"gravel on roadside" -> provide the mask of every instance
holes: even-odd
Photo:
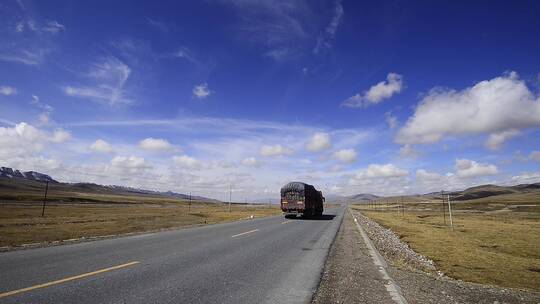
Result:
[[[390,230],[380,225],[357,211],[353,211],[359,222],[381,254],[386,260],[389,265],[387,270],[396,283],[409,303],[488,303],[492,304],[513,303],[540,303],[540,293],[465,282],[447,277],[437,270],[434,263],[426,257],[415,252],[394,233]]]
[[[393,302],[385,287],[386,282],[382,277],[378,269],[373,263],[367,247],[357,230],[349,212],[346,212],[345,216],[331,248],[325,264],[324,271],[318,289],[313,298],[313,303],[327,304],[334,303],[374,303],[389,304]]]

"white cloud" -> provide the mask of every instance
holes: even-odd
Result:
[[[114,152],[113,151],[112,145],[111,145],[107,142],[106,141],[101,139],[97,139],[95,142],[90,145],[90,150],[95,151],[93,152],[108,153]]]
[[[52,133],[44,131],[24,122],[20,122],[12,127],[0,127],[0,160],[9,158],[18,157],[29,156],[41,151],[50,143],[61,143],[65,142],[71,138],[70,133],[64,130],[59,129]]]
[[[382,81],[371,87],[369,90],[365,91],[361,94],[357,94],[349,98],[343,102],[343,105],[349,107],[363,107],[379,103],[383,100],[391,97],[395,94],[400,92],[403,88],[403,83],[402,76],[396,73],[388,73],[386,81]]]
[[[174,148],[172,144],[170,144],[167,140],[163,139],[155,138],[148,138],[141,140],[139,143],[139,147],[146,150],[153,151],[170,151]]]
[[[193,169],[197,169],[201,168],[202,164],[200,161],[192,157],[185,155],[181,155],[183,156],[175,156],[173,157],[173,161],[178,165],[185,168]]]
[[[206,83],[202,83],[204,84],[196,85],[193,89],[193,94],[196,98],[201,99],[203,99],[211,95],[211,91],[208,88],[208,84]]]
[[[111,164],[112,168],[119,172],[124,173],[135,174],[140,173],[145,170],[152,168],[152,165],[147,162],[144,158],[135,156],[116,156],[111,160]]]
[[[48,112],[43,112],[38,115],[38,119],[41,124],[48,124],[50,121],[50,113]]]
[[[242,165],[250,167],[256,167],[260,166],[260,162],[254,157],[250,157],[243,159],[241,163],[243,164]]]
[[[107,57],[98,62],[93,65],[87,75],[91,79],[94,81],[94,85],[90,86],[67,86],[63,88],[64,93],[69,96],[84,98],[107,103],[110,105],[127,104],[131,103],[132,100],[126,97],[124,87],[131,73],[131,70],[128,66],[118,59],[114,57]]]
[[[416,177],[417,181],[421,182],[421,183],[438,182],[445,179],[445,176],[442,175],[435,172],[429,172],[423,169],[420,169],[416,171]]]
[[[291,154],[291,150],[286,148],[279,144],[275,144],[277,145],[263,145],[260,150],[260,154],[263,156],[280,156],[284,155]]]
[[[9,86],[0,86],[0,94],[7,96],[14,95],[18,94],[17,93],[17,89],[13,87]]]
[[[186,47],[180,47],[177,51],[171,54],[171,57],[185,59],[195,64],[200,64],[199,60],[195,58],[195,57],[191,51],[191,50]]]
[[[0,61],[12,62],[16,63],[20,63],[28,65],[37,65],[41,64],[44,60],[46,56],[51,50],[47,48],[34,48],[28,49],[24,48],[19,50],[15,53],[0,53]]]
[[[529,158],[530,160],[539,161],[540,163],[540,151],[533,151],[529,154]]]
[[[332,47],[331,41],[333,40],[336,33],[337,29],[341,22],[342,17],[344,12],[343,7],[340,0],[336,0],[334,8],[334,13],[330,22],[325,29],[317,38],[316,47],[312,50],[315,54],[319,53],[321,50],[328,49]]]
[[[388,125],[390,129],[395,129],[399,124],[399,122],[396,116],[395,116],[390,112],[386,112],[384,116],[385,116],[385,120]]]
[[[403,146],[402,146],[399,151],[399,155],[404,158],[416,158],[420,156],[420,153],[411,145],[407,144]]]
[[[55,34],[61,31],[63,31],[65,30],[65,26],[61,24],[54,20],[47,22],[47,24],[41,29],[44,31]]]
[[[328,149],[331,147],[331,142],[330,135],[327,133],[322,132],[318,132],[313,135],[309,141],[306,146],[307,150],[314,152],[319,152],[323,150]]]
[[[334,154],[334,158],[335,158],[342,162],[347,163],[352,163],[356,161],[357,159],[357,152],[353,149],[342,149],[340,150],[335,152]]]
[[[497,133],[494,133],[490,134],[485,144],[489,149],[494,150],[500,149],[501,147],[507,140],[520,134],[519,130],[512,129],[508,130]]]
[[[455,167],[457,176],[464,178],[476,177],[479,176],[494,175],[498,173],[498,170],[496,166],[491,164],[485,164],[479,163],[475,161],[466,159],[457,159],[455,163]]]
[[[540,182],[540,172],[526,172],[518,175],[512,176],[511,180],[514,183],[522,184],[527,183],[536,183]]]
[[[58,143],[63,143],[71,139],[71,133],[62,129],[59,129],[54,132],[52,137],[50,139],[51,142]]]
[[[540,126],[540,100],[527,87],[524,81],[520,80],[517,74],[513,72],[490,80],[483,81],[461,91],[442,89],[433,89],[422,100],[417,107],[414,114],[399,131],[396,137],[396,142],[403,144],[426,143],[434,143],[446,136],[456,135],[479,134],[483,133],[492,134],[502,134],[502,132]],[[508,136],[495,136],[493,142],[500,145]]]
[[[47,134],[24,122],[22,122],[12,127],[0,127],[0,158],[4,159],[9,157],[30,155],[34,153],[42,150],[46,142]]]
[[[364,179],[383,178],[402,177],[408,175],[408,171],[400,168],[392,164],[386,164],[382,165],[376,164],[372,164],[367,167],[369,168],[359,171],[355,176],[356,179]]]
[[[38,119],[41,124],[44,125],[48,124],[50,121],[51,112],[54,110],[53,107],[45,103],[41,102],[39,97],[35,95],[32,95],[32,99],[30,103],[35,106],[41,110],[43,110],[43,112],[38,115]]]

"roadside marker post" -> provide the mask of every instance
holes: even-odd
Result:
[[[45,190],[43,201],[42,210],[42,215],[41,215],[43,218],[45,211],[46,201],[48,190],[48,185],[49,181],[46,181],[46,185]]]

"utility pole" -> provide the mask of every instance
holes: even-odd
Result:
[[[449,217],[451,226],[451,230],[454,231],[453,222],[451,206],[450,197],[448,193],[447,198],[449,213]]]
[[[41,215],[43,218],[45,211],[46,201],[48,190],[48,185],[49,181],[46,181],[45,193],[44,194],[42,210],[42,215]]]
[[[403,196],[401,196],[401,199],[402,213],[403,218],[405,214],[405,210],[403,202]]]
[[[230,183],[229,192],[229,213],[231,212],[231,208],[232,192],[232,186]]]
[[[192,198],[191,191],[189,194],[189,202],[188,209],[188,213],[190,213],[191,208]]]
[[[444,193],[445,192],[441,190],[442,205],[444,225],[446,225],[446,221],[445,208]]]

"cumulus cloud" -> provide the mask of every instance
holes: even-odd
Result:
[[[475,161],[466,159],[457,159],[455,163],[455,167],[457,176],[463,178],[477,177],[479,176],[494,175],[498,173],[498,169],[495,165],[489,164],[485,164],[479,163]]]
[[[517,184],[530,183],[535,183],[540,182],[540,172],[525,172],[518,175],[512,176],[511,180],[512,182]]]
[[[173,145],[171,144],[166,140],[164,139],[154,138],[150,138],[152,137],[141,140],[139,143],[139,147],[145,150],[152,151],[159,151],[163,152],[166,151],[170,151],[173,149]]]
[[[182,167],[192,169],[197,169],[201,168],[202,164],[200,161],[192,157],[186,155],[183,155],[179,156],[174,156],[173,159],[174,163]]]
[[[111,160],[111,164],[112,168],[118,171],[123,173],[136,174],[148,169],[152,168],[152,165],[147,162],[144,158],[135,156],[116,156]]]
[[[403,78],[400,74],[394,73],[388,73],[386,81],[382,81],[372,86],[369,90],[365,91],[361,94],[357,94],[349,98],[341,104],[348,107],[363,107],[379,103],[385,99],[387,99],[400,92],[403,88]]]
[[[16,156],[25,156],[42,150],[46,141],[47,137],[46,133],[24,122],[22,122],[12,127],[0,127],[0,157],[4,158]]]
[[[524,81],[520,80],[514,71],[505,75],[489,80],[479,82],[473,86],[460,91],[445,89],[433,89],[422,100],[416,108],[414,114],[399,131],[395,139],[400,144],[414,144],[419,143],[424,144],[437,142],[446,136],[451,136],[473,134],[490,134],[494,136],[487,143],[488,147],[498,147],[507,139],[517,134],[517,130],[540,126],[540,99],[529,90]]]
[[[286,148],[279,144],[275,144],[277,145],[263,145],[260,150],[260,154],[263,156],[280,156],[284,155],[291,154],[291,150]]]
[[[59,129],[55,131],[50,139],[51,142],[58,143],[63,143],[71,139],[71,133],[62,129]]]
[[[423,169],[420,169],[416,171],[416,180],[422,183],[431,182],[438,182],[446,178],[442,175],[438,173],[434,172],[430,172]]]
[[[353,149],[343,149],[336,151],[334,154],[334,158],[335,158],[342,162],[347,163],[352,163],[356,161],[357,157],[357,152]]]
[[[106,141],[101,139],[97,139],[95,142],[90,145],[90,150],[101,153],[109,153],[113,152],[113,150],[112,145],[111,145],[107,142]]]
[[[254,157],[250,157],[243,159],[241,163],[243,164],[242,165],[250,167],[256,167],[260,166],[260,162]]]
[[[328,133],[320,132],[316,132],[311,138],[308,142],[306,146],[307,150],[311,151],[312,152],[318,152],[323,150],[328,149],[331,147],[331,141],[330,136]]]
[[[211,92],[208,88],[208,84],[206,83],[202,83],[204,84],[196,85],[193,89],[193,94],[196,98],[201,99],[207,98],[210,94],[211,96]]]
[[[520,134],[519,130],[512,129],[508,130],[497,133],[490,134],[485,144],[489,149],[493,150],[497,150],[501,148],[501,147],[507,140]]]
[[[407,158],[416,158],[420,156],[420,154],[412,145],[406,144],[400,148],[399,153],[400,157]]]
[[[382,165],[378,164],[371,164],[365,169],[358,172],[355,176],[356,179],[364,179],[383,178],[402,177],[408,175],[408,171],[400,168],[392,164],[386,164]]]
[[[17,89],[13,87],[9,86],[0,86],[0,94],[3,95],[8,96],[12,95],[16,95],[17,93]]]
[[[67,86],[63,87],[63,90],[66,95],[75,97],[84,98],[101,102],[105,102],[110,105],[127,104],[131,103],[133,101],[126,96],[124,87],[131,73],[131,69],[125,64],[117,58],[111,56],[103,59],[92,66],[86,76],[93,81],[93,84],[89,86]]]
[[[0,127],[0,159],[4,158],[19,156],[27,156],[42,151],[45,146],[50,143],[63,143],[71,138],[70,132],[60,129],[52,133],[42,130],[24,122],[21,122],[12,127]]]

